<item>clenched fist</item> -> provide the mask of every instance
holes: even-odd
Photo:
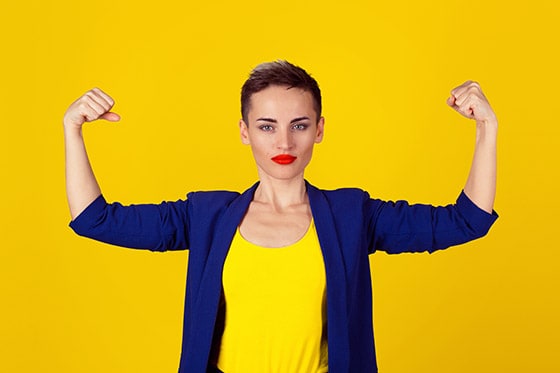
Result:
[[[495,114],[477,82],[467,81],[451,91],[451,95],[447,100],[447,104],[461,114],[467,118],[476,120],[478,122],[496,121],[496,117]]]
[[[84,122],[90,122],[100,119],[104,119],[113,122],[120,121],[120,115],[110,111],[114,104],[114,100],[108,95],[98,88],[94,88],[87,92],[70,105],[64,116],[64,126],[69,129],[74,128],[80,129]]]

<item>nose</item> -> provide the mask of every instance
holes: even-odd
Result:
[[[277,145],[276,143],[277,148],[284,151],[290,150],[294,147],[293,135],[289,129],[282,129],[277,132]]]

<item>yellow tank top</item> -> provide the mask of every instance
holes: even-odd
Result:
[[[279,248],[266,248],[255,245],[245,240],[237,230],[225,262],[223,272],[223,283],[225,302],[225,325],[221,343],[217,365],[220,370],[226,373],[299,373],[325,373],[328,369],[326,316],[326,279],[323,259],[314,224],[313,221],[304,237],[292,245]]]

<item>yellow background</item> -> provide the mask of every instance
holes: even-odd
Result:
[[[192,190],[224,189],[243,190],[257,179],[250,151],[238,140],[239,89],[250,70],[257,63],[282,58],[303,66],[317,78],[323,91],[326,122],[326,140],[318,147],[306,178],[324,188],[358,185],[377,197],[443,204],[454,201],[466,178],[474,140],[474,125],[445,106],[448,91],[468,78],[480,81],[500,119],[498,196],[495,206],[501,217],[487,238],[432,255],[372,255],[375,307],[374,317],[379,364],[383,373],[431,372],[560,372],[559,310],[558,175],[559,166],[558,69],[559,6],[553,0],[522,3],[482,0],[465,1],[337,2],[313,1],[158,1],[148,5],[132,1],[40,1],[4,2],[0,15],[1,75],[0,166],[2,202],[0,228],[0,372],[175,372],[178,366],[187,252],[159,254],[115,248],[75,236],[67,226],[69,220],[64,191],[62,117],[67,106],[87,89],[97,85],[113,96],[123,120],[119,124],[93,123],[85,130],[90,156],[106,198],[128,203],[179,199]]]

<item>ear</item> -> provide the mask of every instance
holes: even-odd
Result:
[[[317,130],[316,134],[315,143],[319,143],[322,142],[324,133],[324,125],[325,121],[324,117],[321,117],[318,122],[317,125]]]
[[[241,140],[244,145],[250,145],[250,143],[248,131],[248,127],[246,123],[245,123],[243,119],[240,119],[239,124],[240,134]]]

